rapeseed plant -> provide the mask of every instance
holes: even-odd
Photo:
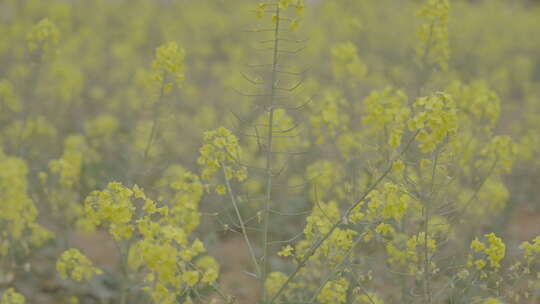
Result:
[[[85,303],[94,298],[102,303],[405,303],[537,303],[540,289],[540,239],[534,235],[513,235],[506,225],[517,211],[534,212],[539,146],[538,129],[538,10],[531,4],[430,0],[417,2],[329,0],[325,1],[273,0],[256,4],[241,0],[229,3],[197,1],[129,1],[51,2],[5,0],[0,5],[0,83],[0,303],[37,303],[44,292],[70,303]],[[248,253],[239,270],[223,256],[222,245],[234,240],[238,232]],[[106,252],[106,262],[80,238],[82,231],[100,234],[117,252]],[[248,300],[242,299],[243,288],[256,290]],[[238,73],[249,59],[249,72]],[[249,29],[255,17],[260,27]],[[238,278],[240,287],[228,283]]]

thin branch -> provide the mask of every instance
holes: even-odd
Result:
[[[235,198],[233,194],[231,186],[229,181],[226,175],[224,167],[222,169],[227,190],[228,193],[235,210],[245,242],[247,246],[251,256],[253,263],[258,274],[260,275],[261,273],[257,259],[250,241],[248,236],[247,231]]]

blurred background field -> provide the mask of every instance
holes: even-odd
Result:
[[[0,291],[13,286],[27,297],[27,303],[69,303],[67,299],[75,295],[81,303],[99,303],[98,299],[114,299],[121,262],[113,241],[104,231],[82,232],[77,222],[84,199],[92,190],[103,189],[112,181],[141,186],[149,197],[168,197],[159,189],[184,171],[201,172],[197,162],[204,132],[225,126],[238,136],[246,160],[253,164],[246,182],[232,185],[242,195],[240,205],[250,222],[256,222],[265,183],[256,167],[263,166],[263,155],[253,140],[251,126],[258,121],[265,96],[246,96],[257,92],[249,78],[259,66],[269,64],[268,33],[249,31],[270,25],[256,18],[256,2],[244,0],[84,0],[0,0],[0,143],[3,161],[13,156],[26,162],[27,193],[39,213],[34,220],[56,236],[37,248],[11,247],[15,257],[0,268]],[[495,185],[478,199],[478,205],[463,217],[458,228],[468,242],[473,236],[493,231],[506,240],[509,257],[516,245],[540,234],[540,5],[539,1],[450,1],[448,69],[425,76],[416,59],[418,18],[416,12],[424,1],[402,0],[308,0],[298,28],[292,35],[299,41],[285,44],[292,54],[285,62],[287,70],[296,71],[303,88],[288,101],[291,107],[310,101],[298,111],[280,116],[283,126],[294,127],[299,137],[278,141],[277,146],[300,152],[283,161],[288,172],[274,181],[274,208],[290,215],[273,217],[270,228],[271,240],[294,238],[304,226],[306,213],[314,206],[313,194],[320,189],[323,202],[334,195],[332,182],[352,180],[354,164],[348,162],[331,140],[339,138],[343,125],[359,128],[363,102],[373,91],[400,87],[410,98],[435,90],[445,90],[471,102],[486,92],[494,93],[500,101],[500,116],[492,132],[513,137],[518,147],[513,169],[502,176],[503,190]],[[258,283],[245,273],[251,261],[236,225],[234,210],[227,196],[205,192],[198,204],[201,214],[195,234],[221,266],[219,281],[224,291],[235,295],[239,303],[256,303]],[[158,108],[149,78],[156,48],[173,40],[184,50],[183,82],[164,97]],[[71,247],[79,248],[105,273],[90,286],[65,282],[56,274],[55,262],[60,252]],[[29,32],[44,18],[55,24],[51,38],[40,52],[29,51]],[[286,269],[288,264],[274,254],[270,261],[273,268]],[[314,190],[312,181],[320,176],[331,181]],[[11,176],[13,167],[6,165],[0,175]],[[158,127],[152,131],[154,117],[159,117]],[[148,138],[155,131],[155,139],[149,147]],[[320,127],[335,118],[338,124]],[[343,68],[342,62],[353,65],[354,69]],[[258,235],[252,232],[256,245],[260,242]],[[271,246],[274,253],[282,246]],[[2,234],[0,241],[10,237]]]

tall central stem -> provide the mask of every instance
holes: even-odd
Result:
[[[431,258],[429,252],[429,248],[428,244],[429,238],[429,232],[430,210],[429,206],[434,200],[434,188],[438,161],[439,151],[437,150],[434,155],[432,171],[431,182],[428,199],[425,203],[424,210],[424,300],[426,304],[432,304],[432,295],[430,282],[431,280]]]
[[[272,195],[272,155],[273,133],[274,106],[276,96],[277,74],[277,70],[279,55],[278,49],[279,45],[280,8],[278,3],[276,3],[274,36],[273,55],[270,88],[270,96],[268,106],[268,128],[266,148],[266,194],[263,215],[263,229],[262,244],[263,252],[261,270],[261,276],[260,280],[261,286],[261,303],[265,303],[267,298],[265,287],[265,283],[268,271],[268,241],[269,223],[270,207]]]

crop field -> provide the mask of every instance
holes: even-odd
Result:
[[[9,0],[0,0],[0,304],[540,304],[540,1],[524,0]]]

